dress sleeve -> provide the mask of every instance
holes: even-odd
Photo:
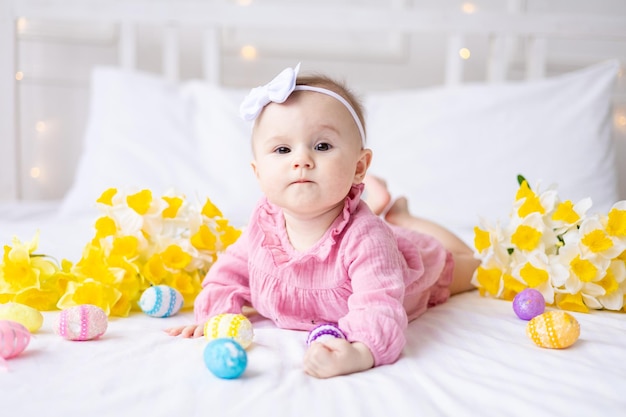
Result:
[[[398,249],[397,242],[392,232],[383,223],[373,227],[361,228],[349,237],[344,253],[353,292],[348,301],[348,314],[339,320],[339,327],[348,335],[348,340],[361,342],[368,346],[374,357],[375,366],[393,363],[398,359],[406,343],[405,332],[408,323],[406,311],[403,305],[405,284],[404,277],[406,262]]]
[[[213,315],[224,313],[241,313],[242,307],[250,302],[250,296],[248,266],[248,250],[249,234],[244,230],[240,237],[223,252],[209,270],[202,283],[202,289],[196,298],[194,304],[194,311],[196,323],[200,324],[205,322]]]

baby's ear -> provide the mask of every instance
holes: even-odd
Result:
[[[359,184],[363,181],[371,162],[373,154],[370,149],[362,149],[359,159],[357,162],[356,167],[354,181],[355,184]]]
[[[257,171],[256,160],[255,162],[254,160],[250,162],[250,165],[256,178],[258,179],[258,175]]]

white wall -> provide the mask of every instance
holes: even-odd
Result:
[[[118,29],[115,25],[87,22],[82,26],[27,20],[20,22],[18,49],[18,69],[24,76],[17,84],[19,105],[19,133],[22,139],[17,158],[21,180],[19,196],[25,200],[61,198],[70,186],[81,147],[88,111],[89,74],[94,65],[116,65],[118,61],[117,44]],[[225,53],[222,69],[222,83],[229,86],[255,86],[273,76],[278,68],[294,64],[294,56],[305,62],[308,70],[318,68],[339,76],[349,76],[351,85],[357,90],[428,86],[441,84],[444,78],[443,67],[446,40],[444,34],[406,37],[395,34],[363,33],[348,36],[331,31],[300,31],[286,34],[278,31],[228,30],[222,33],[222,46]],[[588,42],[565,40],[548,42],[548,76],[582,67],[605,58],[618,57],[626,69],[626,44],[622,42]],[[622,0],[529,0],[525,2],[518,0],[472,0],[477,10],[505,10],[509,7],[520,5],[530,12],[554,13],[563,12],[623,16],[626,26],[626,2]],[[138,69],[158,73],[161,66],[161,30],[145,23],[138,30]],[[183,39],[181,77],[185,79],[200,78],[202,74],[198,27],[185,27],[182,32]],[[484,81],[486,72],[485,58],[490,42],[484,37],[474,36],[465,41],[472,54],[465,64],[465,81]],[[615,89],[615,138],[621,161],[626,161],[626,75],[621,75]],[[447,0],[414,0],[412,4],[428,9],[439,8],[458,9],[468,2]],[[509,79],[521,79],[523,75],[522,57],[524,44],[520,41],[515,48]],[[257,45],[258,60],[245,61],[240,55],[240,48],[247,44]],[[404,4],[404,0],[343,1],[358,7],[363,4]],[[626,199],[626,164],[621,163],[621,195]]]

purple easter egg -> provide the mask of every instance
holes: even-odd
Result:
[[[516,295],[512,303],[514,311],[519,318],[525,320],[529,320],[541,314],[545,311],[545,300],[542,294],[537,289],[527,288]]]

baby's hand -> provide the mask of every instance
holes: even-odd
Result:
[[[193,325],[180,326],[166,329],[165,332],[172,336],[176,336],[180,335],[186,338],[193,338],[202,337],[204,333],[204,326],[202,325],[193,324]]]
[[[367,346],[362,343],[358,342],[351,343],[344,339],[333,339],[315,342],[311,345],[305,354],[303,362],[304,370],[307,374],[319,378],[325,378],[357,372],[371,368],[374,363],[373,356]]]

